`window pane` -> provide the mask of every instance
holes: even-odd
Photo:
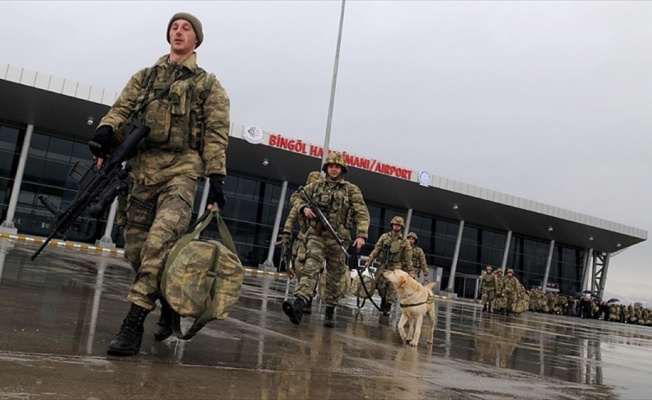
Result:
[[[47,157],[48,159],[60,161],[68,163],[70,160],[70,155],[72,147],[70,142],[60,138],[55,137],[51,137],[48,149]]]
[[[0,152],[0,176],[7,177],[14,177],[15,173],[12,169],[12,165],[17,162],[16,158],[20,156],[17,154],[1,151]]]
[[[30,150],[29,155],[34,157],[45,158],[47,154],[48,147],[49,141],[49,136],[42,134],[38,133],[34,133],[30,145]]]
[[[5,126],[0,126],[0,150],[4,150],[13,153],[20,153],[19,140],[19,131],[18,129]]]

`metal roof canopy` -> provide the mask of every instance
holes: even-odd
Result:
[[[516,234],[586,248],[592,248],[596,251],[610,253],[618,251],[646,240],[648,232],[587,216],[588,220],[597,220],[608,227],[591,225],[505,203],[469,195],[437,186],[424,187],[417,183],[356,168],[350,167],[346,178],[360,187],[366,200],[406,210],[412,208],[414,212],[437,216],[454,221],[463,220],[470,224],[498,231],[512,231]],[[7,80],[2,75],[0,70],[0,119],[26,124],[30,123],[41,129],[51,130],[79,139],[86,140],[91,138],[98,122],[108,109],[108,105]],[[309,171],[320,169],[321,159],[276,148],[263,144],[253,145],[238,137],[231,136],[228,151],[228,169],[277,181],[287,181],[299,184],[304,182]],[[528,202],[505,194],[494,193],[503,197]],[[94,117],[94,125],[87,125],[88,117]],[[456,186],[470,186],[455,181]],[[268,159],[268,166],[263,165],[263,159]],[[581,215],[568,210],[567,214]],[[551,209],[566,211],[550,206]]]

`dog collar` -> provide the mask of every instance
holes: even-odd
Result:
[[[412,304],[406,304],[400,303],[400,307],[405,308],[423,305],[424,304],[432,304],[434,301],[434,296],[428,296],[427,300],[424,302]]]

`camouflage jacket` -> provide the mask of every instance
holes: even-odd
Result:
[[[124,134],[122,129],[137,108],[169,87],[169,93],[150,102],[136,117],[151,129],[148,136],[139,147],[138,151],[132,162],[132,174],[135,180],[147,184],[156,184],[169,180],[172,176],[185,175],[196,178],[213,174],[226,175],[226,150],[228,143],[230,124],[230,101],[224,89],[216,79],[197,66],[195,53],[180,64],[168,64],[168,55],[159,58],[153,67],[140,70],[129,80],[119,97],[106,115],[97,126],[111,126],[116,134],[114,146],[124,140]]]
[[[367,239],[370,220],[369,212],[360,190],[356,185],[344,180],[335,182],[323,179],[304,186],[305,194],[317,204],[330,223],[343,240],[351,240],[351,230],[354,223],[356,228],[356,237]],[[309,221],[309,228],[312,233],[323,235],[327,228],[317,229],[318,222],[316,218]],[[300,196],[295,205],[300,212],[308,205]]]
[[[306,233],[308,229],[308,221],[306,217],[300,213],[300,209],[297,206],[298,200],[301,198],[298,191],[295,191],[290,197],[290,204],[292,204],[292,207],[284,223],[283,232],[291,233],[293,230],[296,221],[298,220],[299,224],[299,229],[298,238],[301,239],[305,238]]]
[[[413,268],[420,277],[421,271],[425,277],[429,277],[429,271],[424,251],[418,246],[414,245],[412,248],[412,264]]]
[[[502,289],[504,294],[516,294],[519,290],[521,285],[520,284],[519,280],[514,276],[510,278],[506,276],[504,277],[503,278],[503,289]]]
[[[480,282],[481,290],[484,292],[495,291],[498,285],[497,284],[497,280],[498,280],[497,276],[492,273],[486,273],[481,277]]]
[[[373,263],[374,260],[378,260],[382,267],[389,266],[389,268],[399,268],[409,273],[414,271],[412,261],[413,257],[412,252],[412,248],[408,240],[401,235],[395,235],[391,232],[387,232],[380,237],[369,257],[369,264]]]

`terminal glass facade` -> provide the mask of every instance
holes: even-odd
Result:
[[[46,236],[50,234],[53,217],[39,201],[39,196],[45,195],[59,208],[66,209],[76,194],[78,183],[67,175],[77,161],[89,166],[92,162],[86,142],[70,139],[70,135],[59,135],[37,129],[33,133],[14,220],[15,227],[23,234]],[[277,239],[272,237],[279,199],[282,191],[282,182],[268,180],[238,171],[230,171],[225,186],[227,204],[222,214],[232,234],[244,266],[258,268],[267,258],[271,242]],[[497,231],[466,223],[463,230],[456,272],[455,292],[462,297],[474,297],[475,282],[486,265],[501,266],[508,233]],[[447,288],[460,222],[438,218],[434,209],[432,215],[414,210],[408,230],[416,233],[429,265],[443,268],[444,274],[440,287]],[[550,243],[545,241],[520,236],[514,232],[510,242],[506,268],[514,269],[516,275],[527,289],[540,285],[544,277]],[[0,193],[1,219],[5,220],[25,134],[25,128],[0,121]],[[582,249],[555,243],[548,282],[557,284],[561,292],[572,294],[581,290],[582,269],[585,253]],[[407,210],[367,200],[371,218],[369,239],[361,254],[368,255],[379,237],[390,229],[389,223],[395,215],[407,218]],[[66,232],[67,240],[93,243],[104,235],[106,221],[97,221],[91,218],[82,217]],[[286,193],[279,233],[290,209],[289,197],[299,184],[289,183]],[[119,248],[125,245],[117,225],[113,230],[113,240]],[[211,226],[204,234],[210,237],[218,236],[216,226]],[[272,261],[279,266],[280,250],[275,248]],[[203,188],[201,184],[194,209],[198,210]]]

